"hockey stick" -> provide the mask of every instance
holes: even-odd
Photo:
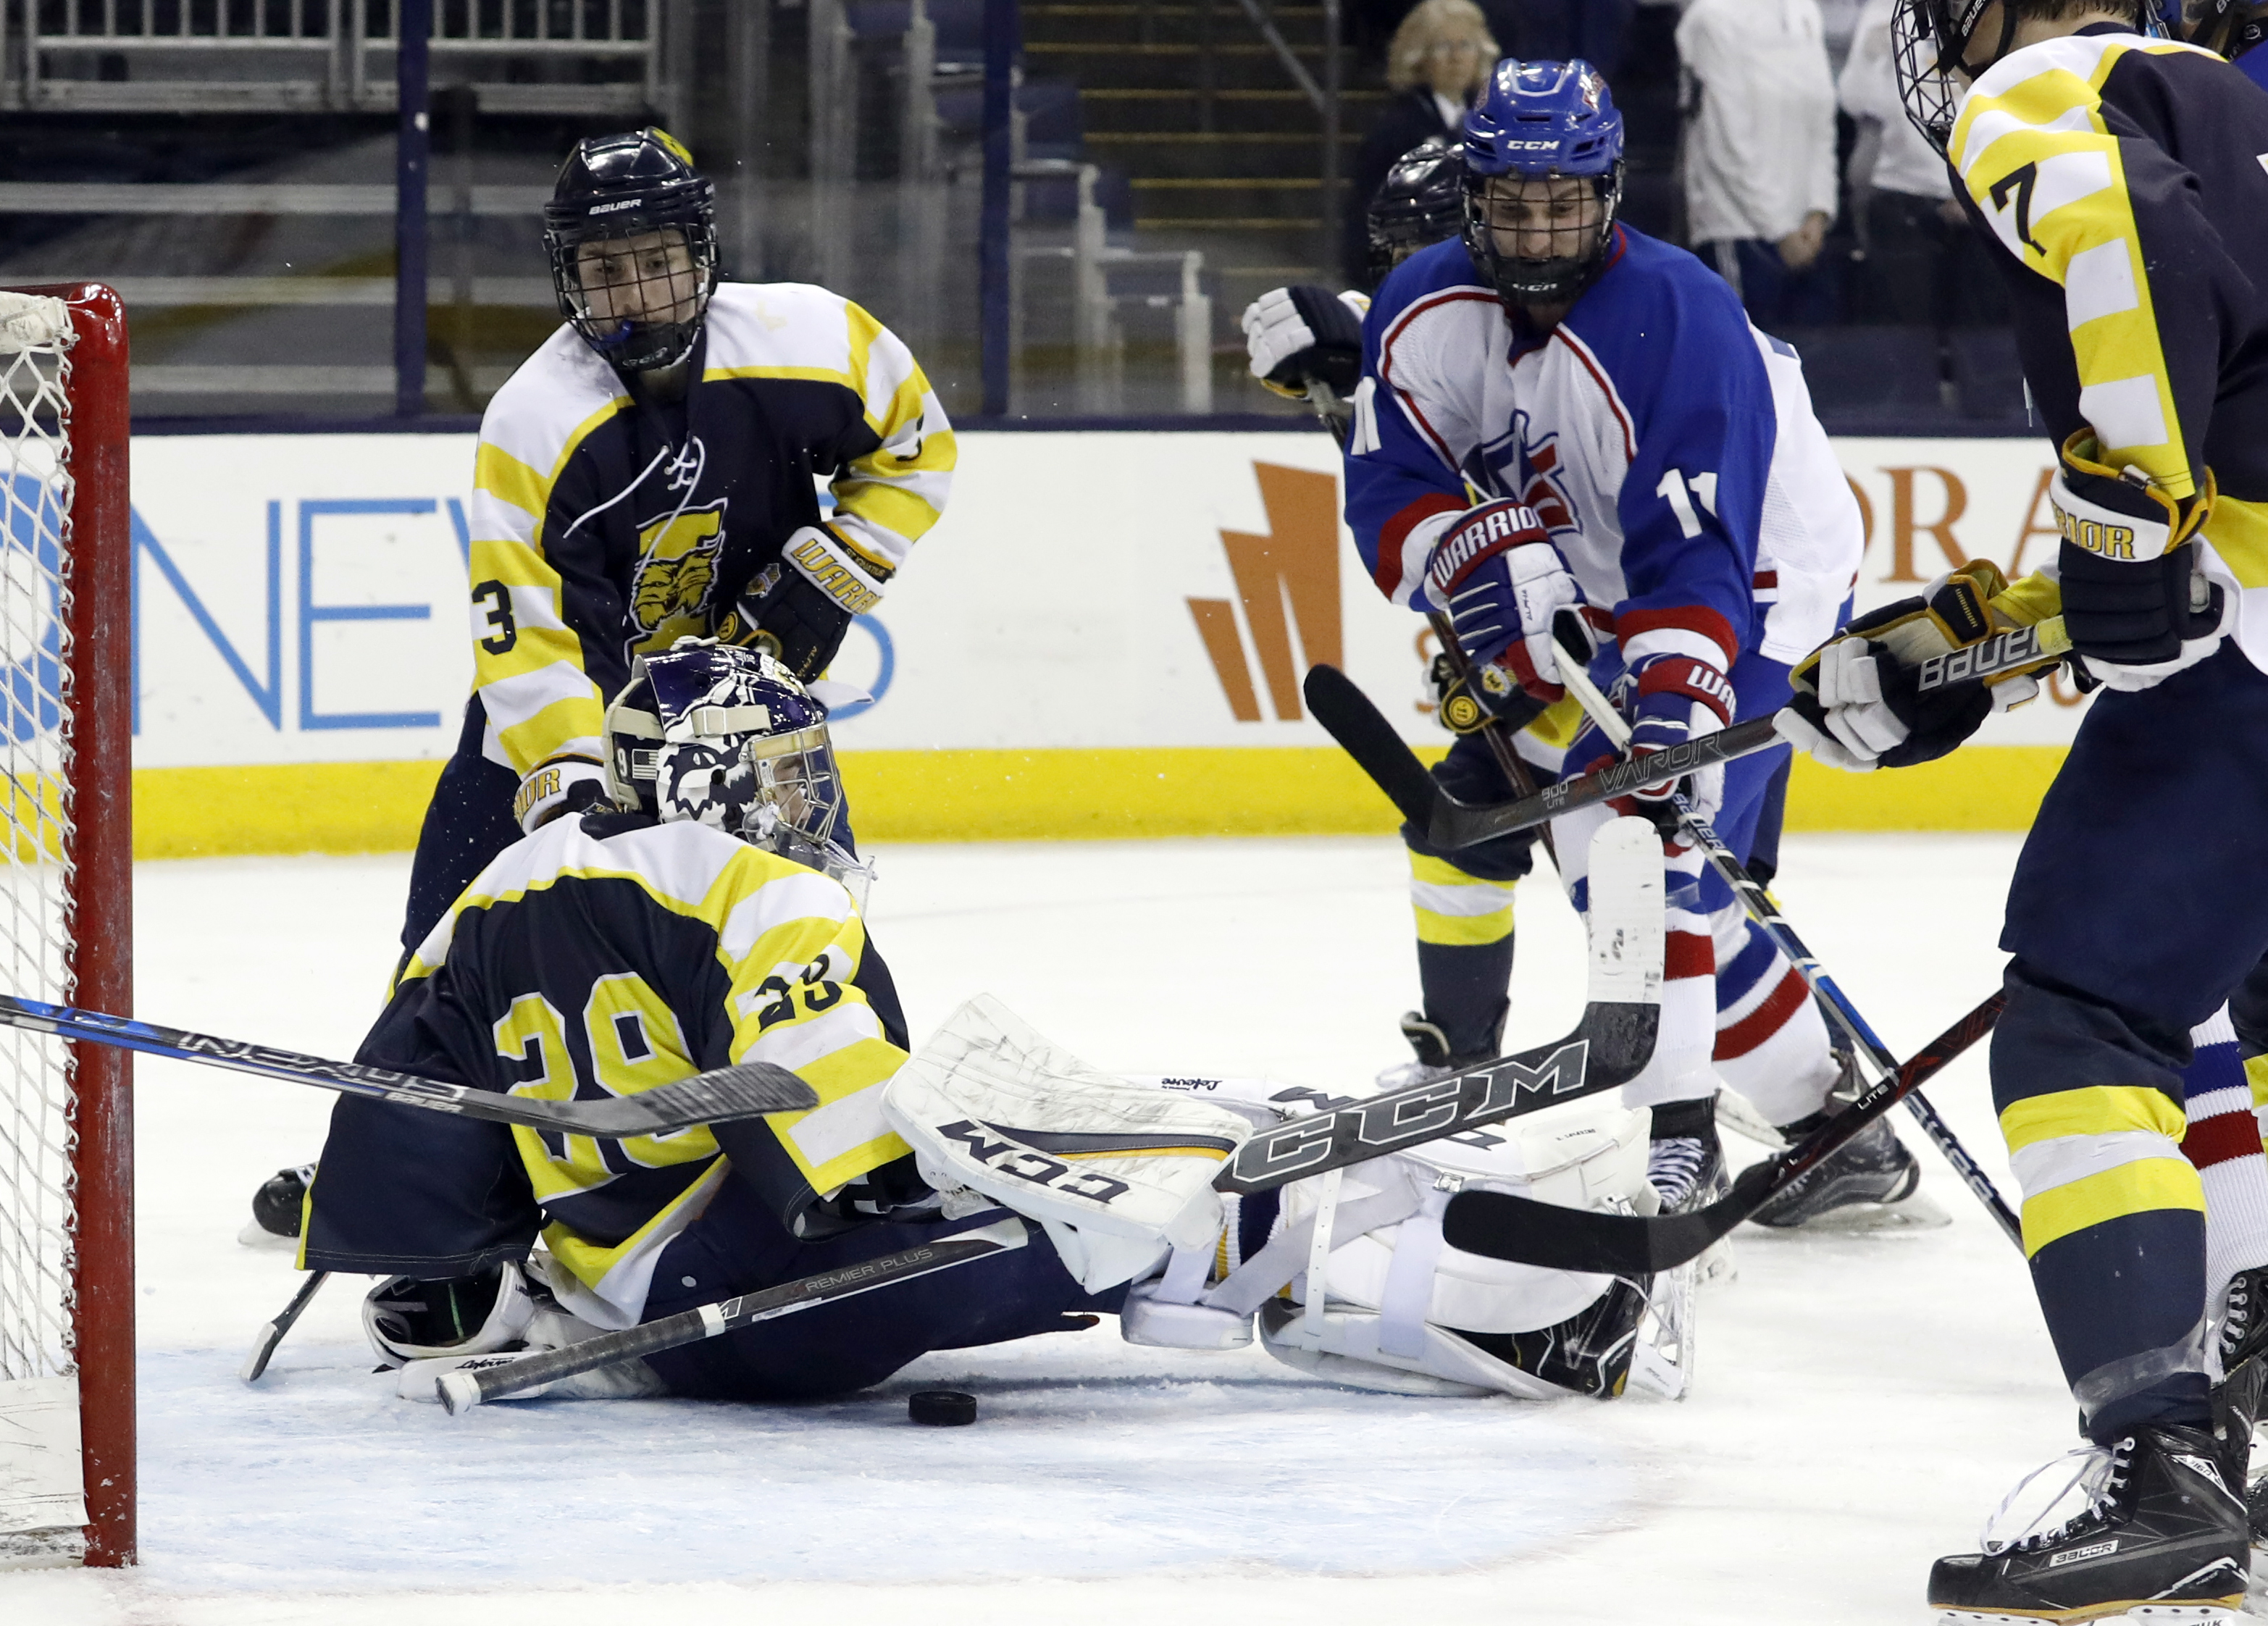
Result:
[[[816,1108],[816,1093],[793,1072],[771,1063],[748,1061],[680,1079],[637,1094],[600,1100],[543,1100],[448,1084],[352,1063],[343,1063],[89,1011],[0,996],[0,1025],[312,1085],[341,1093],[541,1130],[617,1139],[666,1133],[708,1123]]]
[[[1797,1144],[1742,1172],[1729,1194],[1696,1210],[1647,1218],[1568,1209],[1503,1193],[1476,1191],[1452,1196],[1445,1212],[1443,1235],[1448,1246],[1483,1255],[1552,1269],[1637,1276],[1671,1269],[1697,1257],[1871,1124],[1990,1031],[2007,1001],[1998,990],[1897,1069],[1896,1075],[1877,1080],[1851,1105]]]
[[[1513,739],[1514,730],[1503,719],[1491,714],[1477,727],[1495,762],[1517,799],[1525,800],[1537,795],[1537,788],[1527,764],[1518,756]],[[1447,614],[1435,611],[1425,615],[1444,658],[1477,706],[1477,674],[1458,640],[1454,623]],[[1543,834],[1543,845],[1557,868],[1557,853],[1548,828]]]
[[[328,1271],[312,1271],[284,1308],[258,1331],[254,1345],[239,1372],[239,1380],[247,1385],[256,1383],[264,1373],[276,1349],[330,1276]]]
[[[1319,1112],[1255,1133],[1242,1142],[1212,1182],[1221,1191],[1251,1195],[1453,1134],[1614,1088],[1637,1075],[1652,1057],[1657,1034],[1664,947],[1664,878],[1657,837],[1641,820],[1609,824],[1594,840],[1591,855],[1594,912],[1589,923],[1586,1011],[1577,1028],[1559,1041],[1381,1095],[1329,1102]]]
[[[1030,1240],[1030,1229],[1022,1219],[1012,1218],[894,1254],[667,1316],[652,1322],[595,1336],[556,1350],[477,1357],[438,1379],[438,1397],[451,1415],[545,1384],[625,1360],[654,1354],[940,1270],[1023,1247]]]
[[[1396,799],[1406,818],[1425,828],[1433,844],[1453,851],[1498,835],[1545,824],[1553,818],[1628,794],[1644,783],[1637,765],[1625,760],[1592,774],[1521,791],[1515,800],[1492,805],[1465,804],[1434,786],[1420,817],[1415,800]],[[1924,661],[1916,680],[1920,691],[2041,669],[2066,659],[2071,648],[2060,616],[2000,634],[1982,643]],[[1783,742],[1770,715],[1742,722],[1719,732],[1689,739],[1658,755],[1661,773],[1675,777],[1764,750]],[[1327,689],[1320,703],[1311,692],[1310,708],[1328,730],[1367,767],[1365,753],[1341,731],[1341,693]]]
[[[1782,916],[1774,901],[1682,792],[1673,791],[1669,800],[1681,827],[1740,901],[1746,913],[1830,1011],[1859,1051],[1875,1070],[1878,1080],[1896,1076],[1899,1063]],[[2021,1226],[1990,1179],[1926,1100],[1911,1093],[1904,1098],[1909,1109],[1929,1138],[2014,1244],[2022,1249]],[[1629,725],[1591,681],[1575,652],[1559,660],[1560,677],[1602,734],[1618,750],[1627,751],[1631,732]],[[1580,651],[1583,640],[1562,638],[1563,647]],[[1660,772],[1646,783],[1661,783]]]

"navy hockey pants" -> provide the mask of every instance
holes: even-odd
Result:
[[[2001,945],[2014,957],[2006,973],[2009,1002],[1991,1048],[1994,1097],[2023,1196],[2024,1242],[2045,1319],[2090,1437],[2109,1442],[2139,1423],[2206,1420],[2205,1220],[2201,1184],[2180,1148],[2186,1126],[2181,1071],[2191,1059],[2188,1032],[2232,995],[2268,950],[2268,680],[2230,642],[2215,657],[2140,694],[2102,693],[2095,701],[2026,840],[2009,894]]]

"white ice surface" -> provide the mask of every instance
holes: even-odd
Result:
[[[4,1626],[254,1626],[306,1620],[376,1626],[657,1621],[1120,1622],[1918,1622],[1930,1559],[1962,1548],[2018,1475],[2069,1444],[2072,1416],[2018,1255],[1911,1129],[1950,1229],[1871,1239],[1741,1235],[1739,1281],[1703,1299],[1697,1391],[1687,1403],[1410,1400],[1339,1390],[1248,1351],[1220,1357],[1132,1349],[1113,1328],[926,1358],[878,1391],[836,1403],[759,1409],[674,1402],[523,1403],[452,1418],[394,1400],[359,1343],[357,1278],[333,1282],[254,1390],[233,1376],[251,1333],[293,1290],[287,1256],[237,1246],[249,1193],[264,1175],[318,1151],[329,1098],[316,1092],[138,1059],[143,1564],[136,1571],[0,1574]],[[1316,839],[887,849],[873,917],[919,1035],[969,993],[986,990],[1090,1062],[1127,1071],[1233,1071],[1346,1087],[1401,1056],[1394,1017],[1416,997],[1402,856],[1390,840]],[[339,1056],[351,1054],[389,971],[406,861],[318,859],[150,864],[137,872],[137,1012],[152,1019]],[[1895,1050],[1917,1047],[1996,986],[1998,914],[2014,837],[1792,837],[1778,894],[1799,928]],[[1577,926],[1548,882],[1523,887],[1513,1039],[1535,1043],[1565,1030],[1581,998]],[[1951,1068],[1930,1095],[1995,1178],[2010,1188],[1977,1053]],[[977,1394],[983,1420],[963,1431],[919,1430],[904,1420],[904,1394],[945,1382]]]

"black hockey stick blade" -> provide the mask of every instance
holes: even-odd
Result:
[[[1030,1241],[1030,1227],[1012,1215],[995,1223],[894,1254],[690,1310],[617,1332],[604,1334],[552,1351],[483,1357],[441,1375],[437,1383],[440,1401],[453,1416],[480,1404],[630,1358],[637,1358],[1023,1247]]]
[[[1437,804],[1448,799],[1417,756],[1364,692],[1337,667],[1319,664],[1309,668],[1302,687],[1311,713],[1392,802],[1406,820],[1424,829],[1436,820]]]
[[[276,1348],[331,1274],[326,1270],[311,1272],[284,1309],[261,1328],[239,1375],[241,1381],[248,1385],[255,1383],[262,1377]]]
[[[546,1100],[447,1084],[357,1063],[339,1062],[89,1011],[0,996],[0,1026],[7,1026],[328,1089],[334,1092],[507,1124],[603,1138],[625,1138],[675,1131],[700,1124],[813,1108],[820,1105],[815,1092],[790,1071],[762,1061],[739,1063],[669,1083],[635,1095],[597,1100]]]
[[[1454,851],[1499,835],[1547,823],[1550,820],[1628,794],[1644,785],[1682,776],[1701,768],[1732,761],[1783,743],[1770,714],[1690,739],[1638,761],[1624,760],[1595,773],[1544,786],[1533,796],[1495,805],[1469,805],[1442,794],[1426,827],[1433,844]]]
[[[1633,1276],[1666,1271],[1696,1258],[1942,1069],[1992,1028],[2007,1000],[1998,990],[1889,1076],[1877,1081],[1852,1104],[1794,1147],[1743,1170],[1729,1194],[1694,1211],[1652,1217],[1614,1214],[1563,1207],[1503,1193],[1469,1190],[1452,1196],[1444,1213],[1443,1236],[1449,1246],[1466,1252],[1551,1269]]]

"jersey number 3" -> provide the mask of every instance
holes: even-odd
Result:
[[[476,607],[486,605],[486,622],[494,631],[480,640],[481,648],[492,656],[502,656],[510,652],[517,644],[517,630],[509,589],[500,580],[492,578],[477,584],[472,590],[472,600]]]

